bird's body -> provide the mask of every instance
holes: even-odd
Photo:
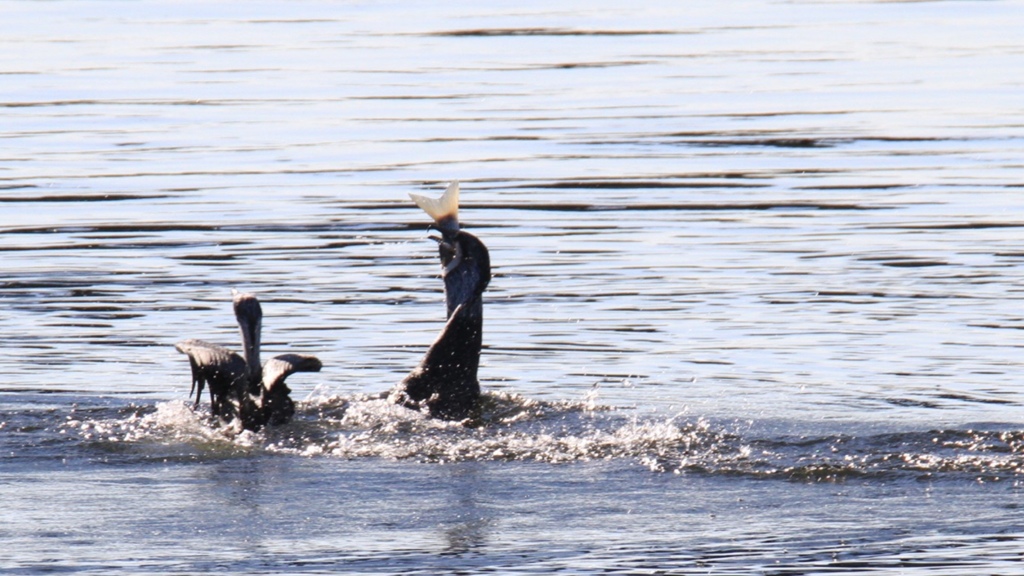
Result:
[[[447,317],[446,324],[419,364],[393,391],[392,396],[396,401],[414,408],[425,409],[433,417],[449,420],[462,420],[473,416],[478,410],[481,390],[477,376],[482,345],[483,306],[482,295],[491,278],[489,251],[475,235],[461,230],[458,220],[458,183],[452,183],[439,200],[413,195],[413,199],[432,217],[442,236],[437,239],[444,283]]]
[[[176,344],[176,349],[189,357],[195,394],[195,407],[199,405],[204,386],[209,386],[212,413],[225,421],[237,420],[245,430],[258,430],[267,424],[276,425],[288,422],[296,410],[284,380],[293,372],[315,372],[320,370],[321,362],[314,356],[295,354],[278,355],[261,365],[260,358],[262,308],[254,295],[233,292],[233,305],[242,335],[243,351],[241,355],[218,345],[201,340],[189,339]]]

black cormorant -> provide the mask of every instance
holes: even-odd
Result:
[[[391,393],[392,400],[413,408],[424,409],[433,417],[449,420],[461,420],[474,416],[479,410],[480,387],[477,375],[481,353],[483,316],[482,295],[491,278],[489,251],[476,236],[461,229],[458,217],[459,184],[454,181],[438,200],[410,193],[411,198],[433,219],[441,237],[432,237],[438,244],[447,311],[447,323],[419,364]]]

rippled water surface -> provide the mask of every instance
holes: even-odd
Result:
[[[411,2],[14,2],[4,3],[0,27],[0,372],[0,571],[7,573],[637,573],[798,574],[821,573],[991,574],[1017,572],[1022,550],[1024,272],[1023,6],[1018,2],[820,2],[494,3],[456,8]],[[485,295],[484,418],[475,428],[433,421],[378,399],[415,365],[445,319],[435,248],[408,192],[438,194],[448,180],[462,181],[462,224],[487,243],[496,275]],[[264,349],[316,354],[325,369],[288,380],[300,407],[294,423],[258,433],[230,434],[188,405],[189,365],[172,344],[190,336],[237,347],[230,289],[255,292],[264,304]]]

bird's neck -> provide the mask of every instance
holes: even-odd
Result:
[[[259,380],[261,376],[261,369],[262,365],[260,357],[260,348],[261,322],[256,322],[246,327],[243,327],[242,331],[243,347],[243,354],[251,381]]]
[[[472,308],[471,315],[482,316],[482,294],[477,290],[480,280],[479,271],[470,267],[463,267],[448,273],[445,277],[445,295],[447,314],[448,319],[460,305],[465,304]]]
[[[445,381],[451,384],[464,381],[475,382],[482,344],[483,312],[482,299],[478,294],[475,298],[456,307],[438,338],[428,351],[423,363],[436,375],[443,373]]]

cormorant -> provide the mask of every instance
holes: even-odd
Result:
[[[482,345],[482,330],[483,316],[482,295],[491,278],[489,251],[476,236],[461,229],[458,217],[459,183],[453,181],[438,200],[410,193],[411,198],[434,220],[434,227],[441,233],[441,237],[431,236],[438,243],[447,312],[447,323],[419,364],[391,393],[392,400],[415,409],[426,409],[430,416],[447,420],[462,420],[475,415],[479,410],[480,387],[477,375]]]

